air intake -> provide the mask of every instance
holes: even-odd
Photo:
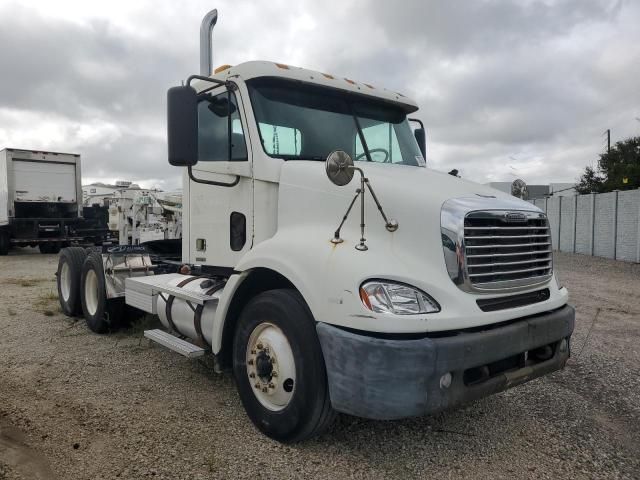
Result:
[[[218,18],[218,14],[217,9],[213,9],[205,15],[202,21],[200,31],[200,75],[207,76],[212,75],[213,69],[212,44],[212,34]]]

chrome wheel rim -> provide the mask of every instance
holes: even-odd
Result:
[[[98,305],[98,287],[97,276],[94,270],[89,270],[86,274],[85,281],[84,291],[85,295],[85,302],[87,310],[90,315],[94,315],[97,311]]]
[[[250,385],[258,401],[266,408],[272,411],[278,411],[284,409],[290,402],[296,389],[296,372],[294,356],[291,346],[286,336],[280,328],[269,322],[265,322],[258,325],[251,334],[247,345],[246,360],[246,371]]]
[[[71,272],[68,263],[64,262],[61,268],[60,275],[60,289],[62,297],[64,301],[68,301],[70,297],[71,287]]]

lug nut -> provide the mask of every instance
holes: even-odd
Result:
[[[251,372],[249,375],[250,378],[255,378],[255,373]]]
[[[260,384],[258,383],[257,383],[253,386],[257,389],[261,388],[260,387]]]
[[[278,377],[278,372],[276,371],[272,371],[271,376],[274,378]]]
[[[256,353],[256,350],[254,349],[252,349],[250,353],[253,355],[257,354]]]
[[[450,387],[452,382],[452,376],[450,372],[448,372],[441,376],[440,381],[440,388],[442,389],[446,389]]]
[[[275,384],[270,382],[268,385],[268,387],[273,389],[274,387],[275,389]]]
[[[248,365],[252,365],[254,364],[254,360],[252,359],[250,359],[247,361]]]
[[[269,390],[265,387],[263,387],[262,390],[263,393],[267,393],[268,391]]]
[[[257,345],[257,349],[260,350],[264,349],[263,348],[263,344],[262,343],[258,343]]]

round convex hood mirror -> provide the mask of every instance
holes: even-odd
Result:
[[[353,160],[347,153],[341,150],[337,150],[329,154],[326,160],[326,172],[328,177],[331,182],[338,186],[343,186],[349,184],[354,175]]]

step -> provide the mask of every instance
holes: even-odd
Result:
[[[194,358],[202,356],[205,354],[205,349],[188,342],[160,329],[144,330],[144,337],[149,339],[166,347],[171,350],[188,358]]]
[[[144,295],[153,296],[162,293],[187,301],[197,305],[202,305],[206,302],[218,302],[221,290],[212,295],[205,295],[182,288],[167,285],[168,282],[177,278],[186,278],[179,274],[164,274],[162,275],[154,275],[125,278],[125,290],[129,290],[137,292]]]
[[[182,288],[164,285],[159,285],[154,288],[154,292],[168,294],[177,298],[194,303],[198,305],[204,305],[205,302],[215,301],[217,303],[219,299],[218,296],[206,295],[191,291],[186,290]]]

